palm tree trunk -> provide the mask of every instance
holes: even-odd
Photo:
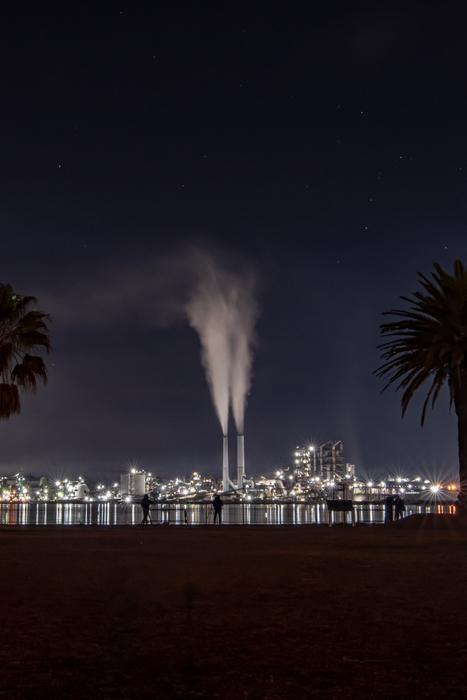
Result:
[[[460,377],[454,392],[454,398],[455,408],[458,420],[458,437],[460,490],[458,498],[459,515],[467,515],[467,371],[462,369]]]

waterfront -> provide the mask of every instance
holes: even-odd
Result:
[[[139,504],[117,503],[59,503],[55,502],[43,503],[39,502],[29,503],[17,502],[13,503],[0,503],[0,525],[104,525],[139,525],[143,516]],[[320,525],[329,523],[329,514],[325,503],[312,504],[298,503],[246,504],[226,503],[223,508],[223,525]],[[212,524],[213,520],[212,506],[208,503],[158,503],[151,506],[151,517],[154,524],[189,525],[203,525]],[[355,503],[354,514],[356,524],[382,524],[385,520],[384,504]],[[426,513],[450,513],[454,506],[444,505],[410,505],[406,506],[405,516]],[[335,524],[352,524],[352,514],[335,512],[332,517]]]

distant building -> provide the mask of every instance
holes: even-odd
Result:
[[[137,496],[142,495],[146,492],[146,471],[133,469],[129,472],[121,475],[120,479],[121,489],[121,495]]]
[[[311,479],[318,479],[323,482],[329,482],[346,478],[352,480],[355,476],[355,466],[344,462],[342,441],[327,441],[318,446],[311,446],[303,448],[297,447],[295,452],[294,469],[295,476]]]

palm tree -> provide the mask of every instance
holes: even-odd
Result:
[[[0,284],[0,419],[7,419],[13,414],[19,414],[21,408],[20,404],[19,391],[36,393],[38,382],[47,383],[47,370],[41,357],[29,354],[43,348],[48,353],[50,349],[50,339],[47,322],[50,316],[30,306],[37,303],[36,297],[16,295],[10,284]]]
[[[374,372],[378,375],[389,380],[383,390],[398,381],[397,389],[404,389],[401,402],[403,416],[416,390],[427,380],[431,381],[423,407],[421,421],[423,426],[428,405],[434,406],[442,387],[446,381],[450,395],[450,407],[454,404],[458,422],[459,470],[460,481],[459,506],[462,512],[467,512],[467,270],[460,260],[454,262],[454,275],[448,274],[435,262],[431,280],[418,272],[423,290],[401,299],[412,305],[409,310],[393,310],[382,315],[396,315],[400,319],[380,325],[382,336],[392,339],[379,346],[385,363]]]

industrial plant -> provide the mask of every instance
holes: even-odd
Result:
[[[130,467],[111,483],[93,482],[83,477],[58,479],[45,476],[38,477],[20,472],[14,475],[0,477],[0,499],[4,502],[20,501],[41,502],[136,502],[146,493],[153,502],[209,503],[217,492],[227,502],[266,502],[324,503],[327,499],[340,500],[349,499],[356,502],[381,502],[389,495],[400,494],[407,502],[420,503],[434,497],[455,500],[458,489],[457,483],[431,480],[420,475],[412,476],[391,475],[376,481],[358,479],[354,465],[345,462],[342,441],[328,441],[317,445],[297,446],[287,465],[272,472],[253,476],[246,473],[244,437],[240,434],[237,438],[237,455],[236,476],[231,478],[229,471],[227,436],[224,440],[222,473],[202,475],[195,471],[188,477],[165,479],[135,465]]]

